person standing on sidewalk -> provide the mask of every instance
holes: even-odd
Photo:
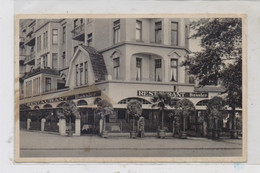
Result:
[[[144,118],[145,117],[141,116],[138,121],[138,137],[139,135],[142,139],[144,136],[144,129],[145,123]]]

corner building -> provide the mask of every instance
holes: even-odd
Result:
[[[145,119],[145,132],[155,132],[159,124],[158,108],[152,108],[151,97],[161,92],[166,92],[177,99],[188,98],[196,105],[196,114],[189,116],[186,129],[199,135],[202,124],[200,117],[204,113],[209,99],[224,92],[221,86],[208,86],[197,89],[194,77],[189,75],[186,67],[182,66],[182,62],[189,53],[189,19],[183,19],[153,18],[127,19],[98,19],[80,18],[76,19],[64,19],[46,20],[42,19],[32,20],[21,20],[20,25],[20,116],[21,120],[28,115],[35,117],[32,121],[36,128],[40,117],[47,117],[47,122],[53,126],[57,126],[57,112],[66,100],[73,100],[80,109],[81,117],[81,130],[86,130],[90,133],[95,133],[99,126],[96,111],[96,104],[101,99],[106,99],[110,101],[115,109],[115,114],[106,118],[107,129],[111,132],[129,132],[131,127],[130,123],[131,119],[126,112],[126,104],[132,99],[140,100],[143,105],[143,115]],[[172,130],[171,120],[166,115],[165,124],[168,130]],[[175,108],[167,108],[169,112]],[[49,130],[56,127],[49,126]]]

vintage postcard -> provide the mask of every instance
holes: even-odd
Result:
[[[247,158],[247,116],[246,101],[247,97],[246,88],[246,16],[241,14],[198,14],[108,15],[35,15],[15,15],[15,162],[179,162],[245,162]]]

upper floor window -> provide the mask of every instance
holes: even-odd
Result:
[[[65,43],[66,41],[66,26],[63,26],[62,33],[62,43]]]
[[[52,43],[54,44],[58,44],[58,30],[57,29],[53,29],[52,32]]]
[[[43,38],[43,48],[47,48],[48,46],[48,31],[46,31],[45,33],[44,31]]]
[[[87,44],[88,46],[92,46],[92,33],[91,33],[87,35]]]
[[[48,56],[46,55],[44,55],[42,56],[43,68],[46,68],[48,65]]]
[[[142,22],[138,20],[136,20],[136,40],[142,40]]]
[[[57,69],[58,63],[58,58],[57,53],[52,53],[52,67],[53,69]]]
[[[136,80],[138,81],[142,80],[142,59],[140,58],[136,58]]]
[[[62,54],[62,68],[65,68],[66,66],[66,54],[65,50]]]
[[[119,79],[119,71],[120,61],[119,57],[115,58],[113,60],[113,75],[114,79],[117,79],[115,80]]]
[[[41,35],[37,37],[37,51],[38,53],[41,49]]]
[[[114,22],[113,31],[114,29],[114,35],[113,38],[114,36],[113,40],[115,45],[116,43],[120,42],[120,20],[118,20]]]
[[[33,95],[39,95],[40,93],[40,77],[36,78],[33,80]]]
[[[75,29],[79,24],[78,23],[78,19],[75,19],[74,21],[74,25],[73,25]]]
[[[88,84],[88,63],[86,61],[84,64],[84,69],[85,73],[84,71],[85,75],[84,73],[85,77],[85,84]]]
[[[160,59],[155,59],[155,81],[162,81],[162,60]]]
[[[45,90],[46,92],[51,91],[51,78],[47,77],[45,79]]]
[[[178,45],[178,23],[176,22],[171,22],[171,45]]]
[[[31,81],[27,81],[25,85],[26,91],[25,89],[26,93],[26,97],[28,97],[32,96],[32,81],[30,80]]]
[[[160,21],[161,22],[156,22],[155,25],[155,42],[157,43],[161,43],[162,41],[162,22]]]
[[[177,75],[178,71],[178,60],[176,59],[171,59],[171,63],[170,76],[170,80],[173,81],[177,82],[178,80],[178,73]]]

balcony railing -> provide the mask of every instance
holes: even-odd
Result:
[[[37,75],[42,73],[43,74],[58,75],[59,75],[59,71],[55,69],[52,69],[48,67],[46,68],[40,68],[34,69],[30,72],[25,75],[24,78],[29,78],[29,77]]]
[[[25,42],[26,45],[33,46],[35,45],[35,33],[34,33],[30,34],[30,35],[26,37]]]
[[[34,60],[35,60],[35,53],[34,52],[29,55],[25,56],[25,60],[24,58],[25,63],[28,63]]]
[[[72,33],[73,39],[80,40],[84,40],[85,27],[85,23],[81,24],[80,26],[78,26],[71,31]]]

